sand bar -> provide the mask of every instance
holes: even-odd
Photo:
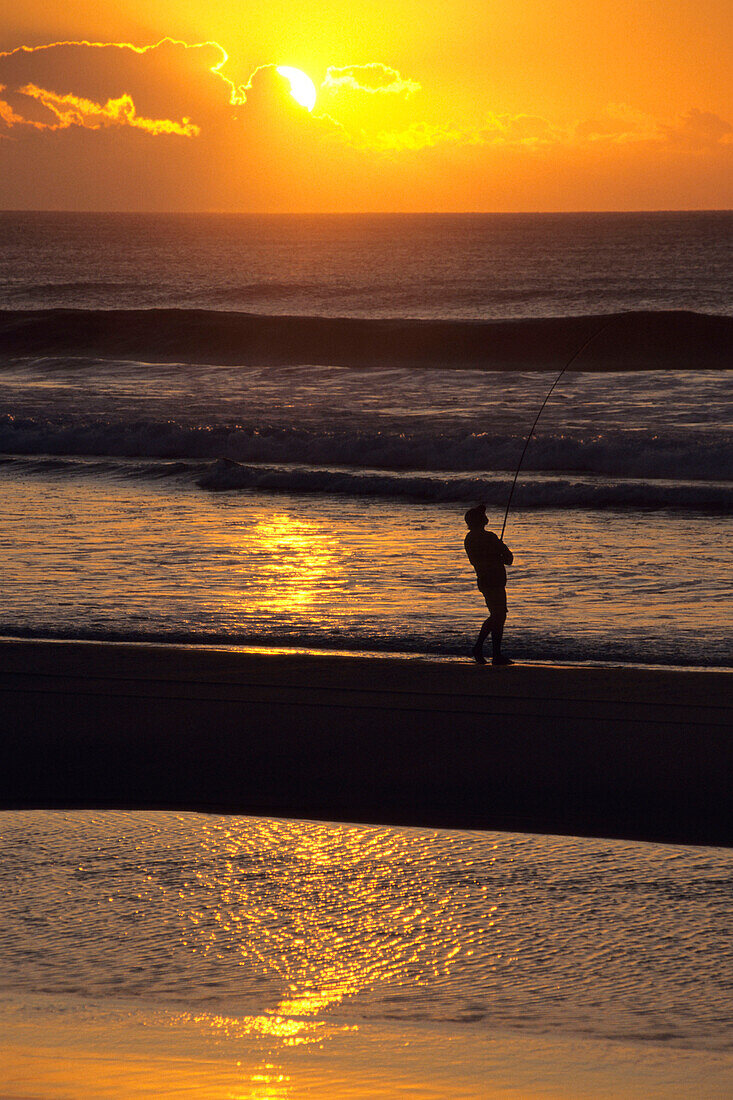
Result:
[[[507,669],[479,668],[468,661],[134,644],[7,640],[0,643],[0,690],[3,718],[0,739],[0,807],[171,808],[340,821],[469,829],[503,829],[733,846],[733,672],[523,665]]]

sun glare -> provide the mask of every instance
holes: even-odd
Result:
[[[278,66],[277,73],[289,80],[291,96],[301,105],[311,111],[315,105],[317,93],[315,85],[308,75],[299,69],[287,66]]]

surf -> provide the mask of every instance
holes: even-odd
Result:
[[[614,321],[574,365],[576,370],[729,369],[733,342],[733,317],[683,310],[651,311],[497,320],[436,320],[273,315],[218,310],[154,309],[72,309],[0,310],[0,353],[3,358],[64,355],[141,359],[149,362],[279,366],[306,364],[354,367],[440,367],[445,369],[522,370],[555,370],[604,323]]]

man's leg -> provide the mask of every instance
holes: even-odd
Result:
[[[492,639],[492,664],[508,664],[513,663],[501,655],[501,645],[507,612],[506,593],[505,589],[500,589],[493,589],[485,593],[487,605],[491,613],[489,622]]]
[[[506,617],[505,611],[501,616],[494,611],[489,621],[491,625],[490,629],[492,638],[492,657],[495,661],[501,657],[501,645]]]
[[[473,646],[472,654],[477,663],[486,663],[483,654],[483,646],[485,641],[492,629],[493,621],[491,614],[483,623],[474,647]]]

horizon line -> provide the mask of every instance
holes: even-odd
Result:
[[[0,214],[135,215],[152,216],[161,215],[190,216],[277,217],[345,217],[364,216],[424,217],[491,216],[495,217],[524,215],[536,216],[586,214],[673,214],[696,213],[733,213],[733,207],[702,207],[605,209],[589,208],[546,210],[432,210],[407,211],[393,210],[303,211],[276,211],[272,210],[240,211],[212,209],[195,210],[115,209],[23,208],[0,208]]]

